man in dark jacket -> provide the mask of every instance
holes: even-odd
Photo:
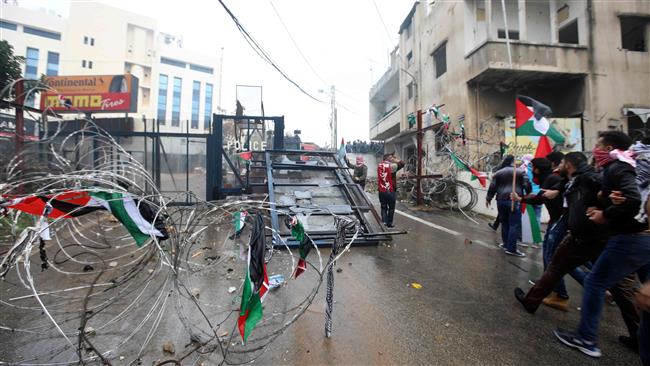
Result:
[[[598,225],[607,225],[613,234],[609,239],[605,248],[585,281],[580,323],[575,333],[558,329],[554,331],[555,336],[565,345],[575,348],[592,357],[601,357],[601,352],[597,345],[597,335],[599,322],[603,307],[605,291],[618,283],[630,274],[636,272],[643,283],[650,279],[650,235],[647,231],[648,225],[635,220],[641,203],[641,198],[636,182],[636,174],[633,165],[619,158],[619,153],[629,148],[632,141],[627,135],[618,131],[609,131],[601,133],[593,152],[597,165],[603,169],[603,182],[599,204],[588,209],[589,220]],[[610,194],[615,191],[626,199],[621,204],[613,204]]]
[[[566,210],[561,219],[566,226],[569,232],[559,245],[551,259],[543,275],[526,294],[519,288],[515,288],[515,296],[529,313],[534,313],[542,302],[551,292],[561,279],[570,271],[588,261],[594,260],[598,257],[605,245],[607,239],[605,226],[597,224],[589,220],[586,214],[587,208],[596,204],[601,186],[601,178],[587,162],[586,156],[579,152],[567,153],[560,169],[564,170],[571,179],[565,191],[564,196]]]
[[[522,196],[530,191],[530,183],[523,171],[513,172],[515,166],[506,166],[495,173],[492,179],[487,193],[486,202],[486,206],[490,207],[492,199],[496,196],[498,213],[501,223],[501,234],[503,242],[501,246],[505,251],[506,254],[519,257],[525,257],[525,254],[521,252],[517,249],[517,241],[521,227],[521,218],[519,202],[514,202],[511,198],[511,193],[513,193],[513,175],[516,174],[514,191],[517,195]]]

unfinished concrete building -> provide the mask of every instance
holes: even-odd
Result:
[[[465,157],[475,161],[485,154],[498,149],[499,140],[503,142],[515,109],[515,94],[525,94],[548,104],[553,110],[553,117],[579,119],[572,132],[580,135],[581,141],[568,148],[590,150],[600,130],[620,129],[634,135],[650,135],[645,123],[650,115],[650,1],[551,0],[547,1],[505,0],[466,0],[461,1],[416,1],[400,28],[398,59],[388,72],[397,72],[399,83],[399,131],[393,126],[373,135],[373,129],[380,115],[372,112],[377,100],[376,91],[388,83],[383,78],[371,91],[371,135],[383,138],[405,157],[415,152],[414,126],[409,125],[409,116],[432,105],[445,104],[444,111],[451,116],[452,124],[463,120],[468,143],[459,148]],[[429,146],[436,146],[432,136],[425,136]]]

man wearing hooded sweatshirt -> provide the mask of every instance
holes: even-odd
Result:
[[[573,269],[589,261],[596,260],[607,242],[606,226],[597,224],[587,219],[587,208],[597,203],[597,195],[601,188],[601,177],[592,167],[588,165],[586,156],[579,152],[571,152],[566,155],[560,168],[571,179],[565,190],[563,198],[565,211],[561,219],[570,233],[565,236],[555,251],[542,276],[526,294],[521,288],[515,288],[515,297],[530,314],[534,313],[545,298],[550,295],[561,279]]]
[[[629,275],[636,272],[643,283],[650,279],[650,234],[647,222],[643,223],[635,219],[641,204],[641,198],[636,181],[635,163],[625,153],[632,141],[627,135],[618,131],[609,131],[601,133],[593,152],[597,164],[603,171],[603,182],[599,204],[588,209],[589,218],[594,224],[607,225],[613,234],[609,239],[605,248],[585,281],[580,323],[575,333],[557,328],[553,333],[563,344],[576,349],[592,357],[600,357],[602,353],[597,344],[598,339],[597,335],[600,317],[602,313],[606,288],[612,287]],[[617,204],[612,200],[613,191],[626,198],[624,202]]]
[[[557,195],[550,199],[543,194],[547,191],[562,191],[565,180],[560,176],[553,173],[551,161],[545,158],[536,158],[531,160],[533,181],[540,186],[540,191],[536,194],[532,194],[522,198],[513,193],[514,200],[528,204],[539,205],[543,204],[547,208],[550,217],[543,243],[543,259],[544,269],[546,269],[556,249],[560,242],[564,237],[566,232],[566,222],[560,219],[563,212],[563,199],[561,195]],[[544,302],[547,305],[564,311],[568,311],[568,294],[565,286],[563,280],[560,280],[554,291]]]

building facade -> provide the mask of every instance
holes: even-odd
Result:
[[[139,78],[138,93],[138,111],[130,116],[135,118],[134,130],[144,130],[143,117],[149,122],[148,129],[153,129],[155,119],[161,132],[181,132],[202,133],[208,130],[212,113],[217,110],[219,83],[218,77],[219,61],[218,55],[201,55],[183,48],[182,38],[159,31],[156,19],[126,11],[96,2],[71,2],[68,19],[50,13],[25,9],[16,5],[2,4],[2,21],[0,25],[0,39],[6,39],[13,47],[16,54],[25,56],[25,78],[35,79],[43,75],[80,75],[131,74]],[[98,114],[94,117],[120,117],[125,115]],[[39,101],[37,96],[31,103],[38,105]]]
[[[497,150],[515,110],[515,95],[528,95],[552,107],[554,118],[580,118],[581,148],[590,151],[600,131],[617,128],[636,136],[644,132],[650,108],[650,1],[605,2],[589,0],[505,1],[505,18],[501,0],[465,0],[461,1],[417,1],[400,27],[399,58],[399,131],[392,130],[385,139],[399,141],[395,146],[396,152],[406,155],[414,151],[415,139],[409,116],[435,105],[444,104],[443,111],[451,116],[452,126],[463,122],[466,142],[459,148],[472,163],[487,154]],[[432,132],[424,137],[428,146],[436,146]],[[372,113],[374,103],[371,89],[371,132],[377,116]],[[381,81],[372,89],[382,85]]]

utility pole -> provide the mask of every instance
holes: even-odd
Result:
[[[335,95],[335,87],[333,84],[331,87],[331,104],[330,127],[331,147],[335,152],[337,149],[338,143],[337,132],[337,113]]]
[[[222,106],[221,102],[222,102],[223,71],[224,48],[225,47],[221,47],[221,54],[219,66],[219,88],[218,103],[217,110],[219,114],[222,114]]]

